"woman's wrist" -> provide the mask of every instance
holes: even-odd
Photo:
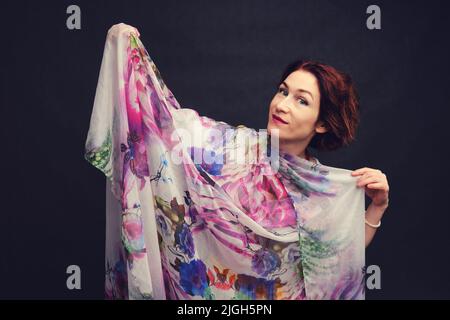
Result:
[[[384,202],[386,203],[380,204],[376,204],[372,202],[370,205],[371,207],[372,205],[375,209],[376,210],[384,213],[384,212],[388,207],[388,201]]]
[[[388,206],[388,204],[378,205],[371,203],[367,209],[366,211],[366,215],[365,216],[367,221],[372,224],[378,224],[381,220]]]

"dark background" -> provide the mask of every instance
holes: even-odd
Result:
[[[351,74],[361,97],[361,123],[356,141],[349,147],[335,152],[317,154],[321,162],[332,166],[354,169],[365,166],[379,169],[386,173],[390,187],[390,205],[383,219],[383,224],[367,251],[367,265],[375,264],[381,267],[381,290],[367,290],[367,299],[450,299],[450,239],[448,147],[449,131],[449,11],[444,1],[213,1],[32,1],[1,2],[1,51],[3,64],[1,74],[1,151],[2,157],[1,211],[0,298],[24,298],[103,299],[104,278],[105,176],[82,158],[107,30],[119,21],[135,26],[141,32],[141,39],[165,80],[182,106],[196,109],[201,114],[236,125],[240,124],[265,129],[269,104],[284,66],[296,58],[307,57],[328,63]],[[82,289],[71,291],[66,288],[66,267],[72,264],[80,265],[82,272]],[[381,7],[381,30],[366,29],[366,7],[375,3]],[[81,7],[81,30],[68,30],[66,8],[73,3]]]

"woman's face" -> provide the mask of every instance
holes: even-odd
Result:
[[[268,123],[267,128],[268,132],[279,136],[280,145],[285,144],[296,145],[302,149],[306,148],[315,133],[322,133],[327,130],[322,126],[322,122],[318,120],[320,101],[320,94],[317,79],[312,73],[304,70],[297,70],[290,74],[279,87],[270,104]],[[271,131],[274,129],[279,129],[278,133]]]

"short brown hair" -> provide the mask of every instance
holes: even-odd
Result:
[[[317,79],[321,96],[320,101],[320,107],[318,120],[322,120],[328,131],[324,133],[316,133],[311,140],[309,146],[319,150],[334,150],[349,144],[355,139],[357,127],[359,123],[359,98],[351,77],[347,74],[338,70],[331,66],[315,61],[304,59],[298,59],[287,66],[280,80],[279,85],[293,72],[299,70],[304,70],[313,74]]]

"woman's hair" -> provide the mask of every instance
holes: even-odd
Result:
[[[287,66],[280,80],[279,85],[293,72],[298,70],[302,70],[310,72],[317,78],[320,94],[320,107],[318,120],[322,120],[328,132],[323,133],[316,133],[311,140],[309,146],[319,150],[334,150],[349,144],[355,139],[356,131],[359,121],[359,98],[354,85],[350,76],[343,72],[339,71],[333,67],[319,62],[303,59],[298,59]]]

